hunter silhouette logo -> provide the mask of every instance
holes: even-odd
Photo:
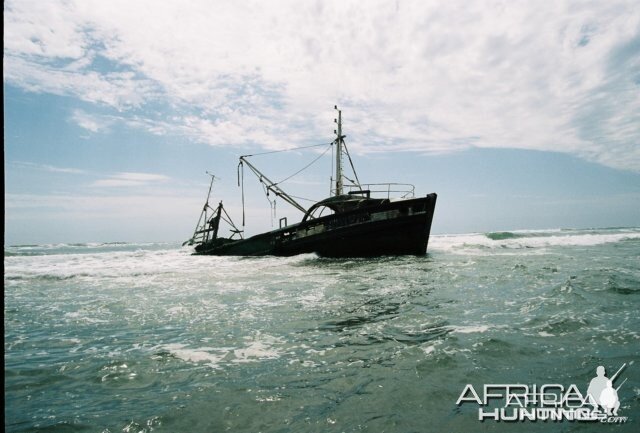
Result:
[[[620,405],[617,392],[627,380],[625,379],[617,388],[613,388],[613,383],[620,373],[626,366],[626,362],[614,375],[610,380],[605,375],[605,368],[602,366],[598,366],[596,370],[597,376],[592,379],[587,390],[587,396],[594,411],[598,411],[599,406],[609,415],[617,416]]]
[[[456,403],[459,407],[465,403],[475,402],[478,406],[478,420],[483,421],[489,420],[510,422],[519,421],[567,421],[613,423],[625,423],[629,417],[618,415],[620,404],[618,392],[627,379],[614,388],[614,383],[627,364],[625,362],[611,378],[606,377],[605,366],[596,367],[596,376],[590,381],[586,394],[582,394],[578,385],[572,384],[567,387],[558,383],[538,385],[518,384],[485,384],[479,393],[471,384],[467,384]]]

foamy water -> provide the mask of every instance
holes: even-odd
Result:
[[[583,230],[558,230],[523,230],[508,232],[478,233],[455,235],[437,235],[431,236],[429,245],[431,250],[446,251],[462,251],[469,253],[475,250],[478,254],[487,249],[493,250],[498,249],[528,249],[563,246],[594,246],[609,243],[614,243],[626,240],[635,240],[640,239],[640,230],[636,229]]]
[[[282,258],[203,257],[190,255],[190,249],[168,244],[85,244],[5,247],[5,430],[15,432],[52,431],[140,432],[283,431],[498,431],[603,430],[601,424],[479,423],[475,414],[454,404],[466,383],[575,383],[585,388],[598,364],[614,369],[627,362],[624,386],[620,389],[621,413],[634,419],[615,431],[634,431],[639,420],[640,355],[640,229],[558,230],[432,236],[427,257],[386,257],[375,259],[325,259],[310,255]]]

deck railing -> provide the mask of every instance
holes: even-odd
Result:
[[[348,193],[354,194],[360,191],[370,191],[371,197],[377,198],[381,198],[385,197],[389,199],[394,198],[415,198],[415,186],[411,184],[397,183],[372,183],[370,184],[363,184],[359,186],[355,185],[347,185]]]

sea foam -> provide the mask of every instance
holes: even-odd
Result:
[[[429,242],[429,249],[438,251],[451,252],[480,252],[484,250],[493,250],[504,249],[509,250],[542,248],[558,246],[579,246],[587,247],[633,239],[640,239],[640,229],[617,229],[593,231],[589,230],[557,230],[526,230],[507,232],[500,232],[442,235],[432,235]]]

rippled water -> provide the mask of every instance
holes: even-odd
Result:
[[[428,256],[340,260],[305,255],[289,258],[190,257],[189,250],[166,244],[87,244],[5,247],[5,430],[13,432],[55,431],[142,432],[284,432],[569,431],[638,431],[640,414],[640,229],[608,229],[505,232],[431,237]],[[577,383],[584,392],[598,365],[614,370],[627,362],[623,375],[627,380],[618,392],[626,424],[614,426],[572,422],[501,423],[477,421],[477,406],[455,403],[466,384],[496,383]]]

